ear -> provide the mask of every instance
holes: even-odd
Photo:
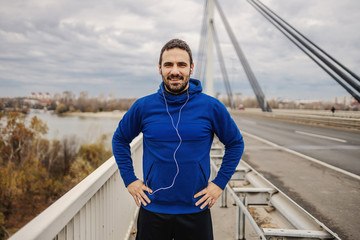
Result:
[[[159,66],[159,70],[160,76],[162,74],[161,65],[159,63],[158,68]]]
[[[194,67],[194,63],[192,63],[190,67],[190,74],[194,73],[193,72]]]

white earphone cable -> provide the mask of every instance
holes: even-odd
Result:
[[[174,128],[179,138],[179,143],[173,154],[173,158],[176,165],[177,171],[174,177],[171,185],[167,187],[163,187],[159,188],[152,192],[153,193],[147,192],[151,195],[152,195],[161,190],[164,190],[169,189],[174,186],[175,181],[180,171],[178,163],[176,158],[176,154],[182,143],[182,139],[179,133],[178,128],[180,121],[181,116],[181,112],[182,110],[189,100],[189,93],[187,89],[187,99],[186,101],[180,109],[179,112],[178,120],[176,126],[174,125],[174,121],[168,109],[168,106],[166,98],[164,92],[163,88],[161,87],[162,92],[164,100],[165,100],[166,110],[171,120],[173,128]],[[146,186],[148,186],[147,182],[147,178],[146,181]]]

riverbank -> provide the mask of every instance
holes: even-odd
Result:
[[[126,112],[127,111],[113,111],[111,112],[95,112],[97,113],[91,112],[68,112],[61,115],[63,116],[75,116],[87,118],[115,118],[120,120]]]

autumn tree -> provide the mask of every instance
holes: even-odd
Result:
[[[78,146],[78,140],[73,136],[68,137],[61,140],[56,140],[50,141],[44,138],[48,130],[46,124],[36,117],[34,117],[28,121],[25,115],[17,112],[12,112],[7,115],[6,121],[2,121],[2,114],[0,114],[0,232],[0,240],[6,239],[10,235],[29,221],[62,195],[69,190],[99,166],[112,155],[111,151],[105,147],[105,137],[103,136],[95,143]]]
[[[5,124],[1,123],[0,128],[1,135],[0,136],[0,201],[0,216],[2,216],[4,222],[0,229],[11,228],[15,224],[23,224],[29,220],[29,214],[25,214],[21,211],[25,208],[30,210],[30,216],[34,214],[33,210],[39,207],[36,205],[44,203],[38,199],[47,200],[42,196],[47,196],[44,191],[52,184],[45,169],[40,163],[39,159],[36,158],[36,153],[34,150],[34,146],[42,137],[47,131],[47,126],[41,121],[37,117],[33,117],[27,127],[25,115],[18,112],[13,112],[8,114]]]

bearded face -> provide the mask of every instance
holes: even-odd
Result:
[[[173,48],[175,49],[170,49],[163,52],[162,61],[161,65],[159,65],[159,71],[162,77],[166,91],[176,95],[180,94],[184,92],[188,89],[189,85],[190,75],[192,72],[193,64],[190,65],[190,57],[186,51],[178,48]]]

